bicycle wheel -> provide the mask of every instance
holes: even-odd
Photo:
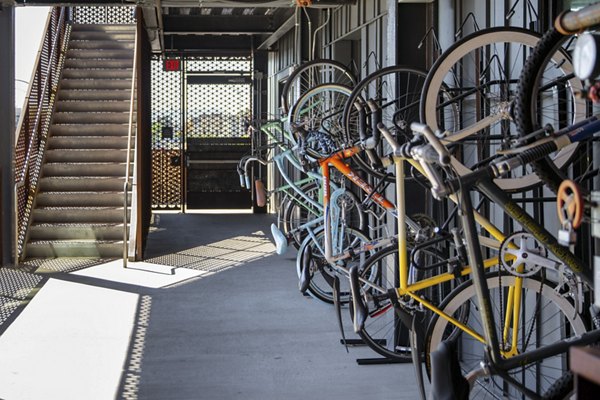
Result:
[[[287,236],[291,236],[292,242],[296,249],[299,249],[300,245],[306,236],[306,232],[298,228],[312,220],[321,216],[321,211],[316,209],[305,201],[297,192],[286,196],[287,200],[285,207],[282,213],[282,223],[283,231]],[[320,183],[316,182],[311,182],[300,187],[301,191],[313,199],[319,201],[320,197]]]
[[[365,288],[363,295],[368,312],[364,327],[358,334],[366,345],[379,354],[387,358],[403,360],[410,359],[411,355],[408,328],[403,325],[396,315],[394,307],[387,293],[380,293],[371,288]],[[365,261],[363,269],[360,274],[361,278],[375,277],[374,283],[384,288],[389,289],[396,287],[394,273],[398,266],[398,245],[392,245],[379,251]],[[349,307],[352,321],[354,320],[353,307]]]
[[[416,69],[399,66],[392,66],[374,72],[358,83],[353,89],[344,107],[343,116],[344,135],[346,144],[350,145],[359,139],[364,139],[380,133],[375,130],[376,122],[382,122],[396,137],[398,142],[402,143],[412,136],[409,124],[419,119],[419,100],[426,77],[426,73]],[[364,153],[352,158],[361,169],[370,174],[379,178],[385,178],[390,181],[394,180],[393,175],[387,175],[388,171],[379,164],[377,158],[372,160]],[[382,140],[375,152],[379,157],[390,153],[391,149],[385,140]],[[376,111],[372,111],[368,102],[376,106]]]
[[[521,302],[517,346],[513,351],[520,354],[586,331],[584,323],[569,300],[557,292],[552,284],[539,278],[530,278],[522,279]],[[480,366],[480,362],[485,361],[487,352],[483,343],[455,327],[443,318],[435,315],[430,322],[426,342],[426,361],[429,370],[429,354],[436,349],[441,341],[452,335],[458,344],[459,360],[463,375]],[[507,372],[516,382],[537,393],[545,393],[568,369],[566,353],[523,366]],[[487,278],[492,308],[497,326],[496,330],[502,351],[511,351],[510,335],[514,333],[511,329],[505,328],[505,315],[509,287],[514,287],[517,277],[492,273]],[[461,285],[448,296],[440,307],[443,312],[451,316],[469,304],[468,326],[483,336],[483,326],[479,312],[478,301],[473,281],[470,280]],[[478,379],[470,392],[473,399],[523,398],[523,394],[496,375]]]
[[[524,29],[514,28],[491,28],[474,33],[455,43],[436,62],[432,68],[423,89],[420,106],[421,121],[427,124],[434,130],[447,130],[451,132],[444,138],[445,143],[454,150],[452,163],[458,173],[463,174],[502,155],[500,151],[510,149],[518,135],[517,129],[511,117],[511,111],[522,67],[527,57],[539,40],[540,36]],[[539,177],[529,168],[512,172],[510,176],[494,180],[502,189],[508,191],[524,190],[539,183]],[[553,59],[557,65],[565,59],[562,55]],[[567,158],[560,157],[552,160],[557,165]],[[455,110],[459,111],[457,121]]]
[[[524,137],[548,124],[552,125],[556,130],[565,127],[586,117],[586,100],[575,97],[575,93],[583,88],[580,80],[574,76],[570,58],[562,46],[570,36],[564,36],[554,29],[545,33],[525,63],[519,81],[515,103],[515,122],[520,136]],[[572,144],[553,155],[532,163],[532,170],[556,193],[560,184],[567,177],[559,169],[567,165],[576,150],[577,144]]]
[[[329,155],[341,148],[344,144],[343,129],[341,121],[344,106],[351,92],[350,88],[337,84],[324,84],[312,88],[302,95],[291,109],[289,115],[289,122],[303,127],[308,132],[305,149],[308,155],[318,159]]]
[[[288,78],[282,89],[281,96],[281,104],[283,115],[287,115],[290,109],[296,102],[299,98],[311,88],[326,83],[336,83],[352,87],[356,83],[356,79],[347,67],[337,61],[329,60],[317,59],[301,65],[292,72]]]
[[[298,249],[303,241],[307,234],[306,229],[300,229],[301,226],[322,215],[321,213],[306,205],[304,200],[297,194],[288,205],[284,215],[284,232],[290,235],[294,242],[294,246]],[[364,212],[360,206],[360,202],[356,195],[348,190],[345,190],[337,199],[337,205],[343,213],[344,217],[344,225],[362,231],[366,225],[366,220]],[[319,194],[321,189],[320,185],[312,182],[312,186],[303,187],[303,191],[314,199],[320,199]]]
[[[411,357],[408,333],[409,328],[402,325],[396,315],[392,304],[387,293],[379,293],[367,286],[363,292],[364,300],[368,313],[363,329],[359,334],[365,343],[379,354],[392,359],[407,359]],[[398,286],[397,273],[399,266],[398,247],[396,244],[380,250],[365,261],[361,274],[362,278],[375,277],[374,283],[386,289],[392,289]],[[455,284],[448,282],[444,284],[436,285],[420,291],[419,294],[435,305],[439,304]],[[419,281],[446,271],[446,265],[429,271],[411,267],[409,279],[410,282]],[[432,255],[432,251],[422,255],[419,264],[430,265],[440,260],[440,256]],[[464,310],[460,315],[459,320],[463,321],[468,310]],[[423,320],[428,321],[430,313],[423,313]],[[350,311],[354,311],[351,306]]]
[[[301,277],[303,265],[309,265],[311,280],[307,291],[313,297],[327,303],[333,304],[333,290],[329,283],[336,273],[333,267],[324,259],[323,248],[324,231],[321,227],[318,232],[315,232],[315,238],[307,236],[299,250],[296,264],[298,277]],[[334,244],[334,254],[340,254],[345,250],[357,246],[370,240],[366,235],[352,228],[342,228],[333,240]],[[356,254],[350,258],[337,262],[337,265],[348,269],[354,265],[362,265],[372,252]],[[340,299],[341,303],[347,303],[350,299],[350,291],[349,280],[344,277],[340,281]]]

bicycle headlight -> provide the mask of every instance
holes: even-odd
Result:
[[[584,33],[579,36],[573,54],[573,64],[575,75],[582,80],[593,79],[600,75],[600,58],[599,54],[600,50],[600,36],[589,33]]]

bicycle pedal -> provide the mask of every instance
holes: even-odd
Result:
[[[278,255],[282,255],[286,253],[288,245],[288,241],[286,237],[281,231],[275,224],[271,224],[271,231],[273,238],[275,242],[276,252]]]

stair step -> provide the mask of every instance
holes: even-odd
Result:
[[[91,101],[87,100],[83,101],[69,101],[59,100],[57,103],[55,112],[129,112],[131,104],[130,101]]]
[[[56,112],[53,117],[53,123],[58,124],[96,124],[100,123],[109,124],[128,124],[130,116],[128,112]],[[135,111],[132,119],[135,121]]]
[[[95,39],[97,40],[80,40],[72,38],[69,41],[69,50],[83,49],[81,50],[90,49],[98,50],[100,49],[105,50],[122,49],[133,50],[134,46],[134,42],[131,40],[127,41],[107,40]]]
[[[128,136],[128,123],[126,124],[87,124],[83,125],[73,124],[60,124],[52,125],[50,131],[51,136]]]
[[[116,162],[126,162],[127,150],[91,150],[69,149],[58,149],[56,150],[47,150],[45,153],[45,158],[46,162],[51,163],[65,162],[70,163],[88,162],[89,163]],[[130,153],[130,160],[133,160],[133,149]]]
[[[72,24],[72,32],[121,32],[119,33],[128,32],[135,33],[136,28],[134,24]]]
[[[132,68],[132,59],[93,59],[69,58],[65,60],[64,68],[100,68],[106,69],[121,68]]]
[[[72,59],[132,59],[134,51],[127,49],[105,49],[107,50],[99,49],[69,49],[67,52],[67,59]]]
[[[123,239],[123,223],[119,224],[88,224],[84,225],[76,224],[33,224],[29,229],[29,241],[35,241],[66,240],[85,240],[108,241],[117,241]]]
[[[133,30],[129,31],[90,31],[72,30],[70,37],[71,40],[128,40],[135,41],[135,33]]]
[[[105,90],[95,89],[81,90],[73,89],[75,90],[61,89],[58,93],[58,100],[90,100],[94,101],[109,100],[125,100],[129,101],[131,97],[131,89],[111,90]]]
[[[84,136],[71,136],[57,137],[53,136],[48,139],[48,149],[118,149],[123,150],[127,149],[128,138],[119,136],[106,136],[102,137]]]
[[[69,176],[78,177],[88,177],[92,176],[96,177],[125,176],[126,170],[126,163],[45,163],[42,168],[43,175],[47,177]],[[133,168],[130,168],[130,176],[133,172]]]
[[[125,181],[124,177],[112,177],[108,178],[104,177],[89,177],[85,178],[63,177],[42,177],[39,182],[39,190],[42,192],[91,192],[95,191],[100,192],[123,192],[124,185]]]
[[[91,207],[80,208],[70,207],[46,207],[42,208],[36,208],[32,211],[33,223],[119,223],[123,221],[124,215],[123,208],[117,208],[109,207],[105,208]],[[128,209],[128,219],[130,212]]]
[[[57,207],[61,206],[68,207],[123,207],[124,203],[123,198],[123,191],[119,192],[39,192],[36,197],[36,206],[41,207]],[[132,196],[128,193],[128,205]]]
[[[73,257],[115,258],[123,257],[123,241],[109,241],[103,242],[91,241],[82,241],[72,240],[74,241],[32,242],[27,243],[25,256],[29,258]]]
[[[87,68],[89,69],[79,68],[75,69],[71,68],[65,68],[63,71],[63,79],[130,79],[132,75],[131,63],[128,67],[122,68],[113,68],[95,69]]]
[[[61,80],[61,89],[75,89],[92,90],[96,89],[105,90],[128,90],[131,94],[131,79],[126,79],[65,79]]]

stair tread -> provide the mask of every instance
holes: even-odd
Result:
[[[64,222],[51,223],[47,222],[41,222],[37,223],[32,223],[30,227],[76,227],[74,228],[81,227],[81,228],[88,227],[118,227],[122,228],[123,224],[122,222],[120,223],[92,222],[89,223],[73,222],[74,223]]]
[[[28,245],[58,243],[67,243],[71,244],[76,243],[99,243],[104,244],[123,243],[123,240],[107,240],[85,239],[64,239],[50,240],[47,239],[43,240],[32,240],[28,241]]]

